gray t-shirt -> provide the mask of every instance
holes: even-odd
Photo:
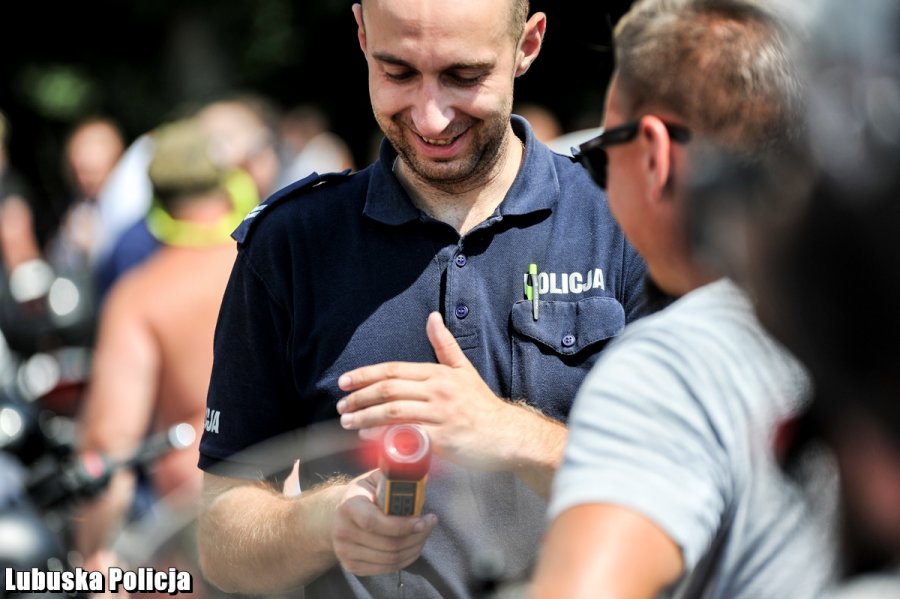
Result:
[[[661,312],[630,325],[594,367],[578,393],[570,419],[570,434],[563,464],[555,480],[548,514],[551,518],[581,503],[607,503],[627,507],[651,519],[681,547],[687,573],[666,596],[724,598],[819,597],[830,576],[833,557],[828,536],[811,514],[800,487],[788,480],[775,463],[771,446],[775,426],[795,412],[809,394],[809,383],[802,366],[761,328],[746,297],[732,282],[722,279],[691,292]]]

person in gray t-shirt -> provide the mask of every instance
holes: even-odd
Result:
[[[744,292],[725,278],[687,293],[668,308],[630,327],[589,375],[575,400],[565,461],[555,481],[549,512],[551,519],[579,506],[603,504],[639,513],[679,548],[684,574],[671,595],[722,597],[818,597],[830,574],[826,545],[828,540],[818,529],[799,488],[784,475],[773,458],[772,434],[777,424],[793,415],[807,396],[808,380],[800,364],[762,329]]]
[[[777,423],[790,417],[805,399],[805,374],[796,361],[762,330],[745,295],[710,262],[693,253],[685,225],[688,215],[686,182],[703,161],[703,150],[713,143],[752,160],[767,159],[787,145],[801,116],[799,89],[788,45],[790,24],[764,3],[751,0],[638,0],[618,23],[614,34],[616,66],[608,91],[603,133],[580,146],[577,156],[607,191],[611,211],[638,252],[645,258],[651,280],[662,291],[679,299],[661,312],[627,329],[595,366],[575,399],[564,461],[554,480],[549,511],[550,523],[531,588],[532,597],[818,597],[829,584],[833,566],[832,547],[800,490],[779,470],[772,447]]]

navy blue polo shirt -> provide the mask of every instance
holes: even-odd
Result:
[[[206,429],[201,442],[200,468],[235,477],[258,478],[290,467],[289,455],[258,450],[259,444],[314,424],[338,419],[335,403],[345,395],[336,385],[339,375],[359,366],[388,361],[436,361],[424,330],[428,313],[437,310],[487,384],[500,397],[529,402],[554,418],[565,420],[580,383],[608,341],[642,313],[644,265],[612,218],[604,195],[580,165],[537,142],[525,120],[513,116],[513,128],[527,146],[523,163],[509,193],[492,216],[465,235],[417,210],[390,169],[397,153],[384,141],[379,160],[361,172],[308,177],[276,193],[251,213],[235,234],[240,248],[223,301],[216,332],[214,365],[209,392]],[[544,504],[510,474],[489,473],[486,479],[499,528],[521,529],[520,517],[529,516],[532,530],[509,538],[488,526],[480,532],[504,539],[524,554],[511,567],[524,567],[533,556],[542,529]],[[442,570],[466,569],[447,557],[467,533],[434,532],[427,545],[442,555],[432,566]],[[473,528],[473,523],[443,515],[433,475],[424,509],[437,512],[442,527]],[[538,319],[524,289],[530,264],[537,265]],[[436,596],[456,595],[464,577],[457,571],[437,586]],[[517,496],[494,504],[507,485]],[[459,490],[459,481],[449,486],[443,500]],[[458,473],[470,483],[482,474]],[[483,502],[481,491],[472,491],[471,501]],[[437,461],[446,473],[456,467]]]

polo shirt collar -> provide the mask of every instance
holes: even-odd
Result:
[[[532,129],[525,119],[517,115],[511,115],[512,127],[517,136],[525,141],[525,153],[523,162],[517,175],[505,198],[498,208],[499,217],[529,214],[538,211],[552,209],[558,201],[560,186],[554,161],[547,155],[552,151],[535,138]],[[373,166],[371,183],[368,188],[365,206],[363,211],[366,216],[388,225],[400,225],[421,218],[421,212],[412,203],[392,169],[397,152],[385,137],[381,143],[378,160]]]
[[[523,215],[542,210],[551,210],[557,204],[560,192],[560,185],[555,161],[551,157],[552,151],[544,144],[538,141],[527,121],[518,115],[512,115],[511,119],[513,129],[517,136],[525,140],[525,155],[519,171],[505,198],[498,209],[500,216]]]

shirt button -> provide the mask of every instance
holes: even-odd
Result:
[[[571,334],[566,334],[562,339],[562,345],[565,347],[571,347],[575,344],[576,340],[575,336]]]
[[[463,304],[459,304],[455,309],[455,314],[458,319],[463,319],[467,316],[469,312],[469,308]]]
[[[464,267],[467,263],[467,258],[465,255],[459,254],[455,259],[455,263],[459,268]]]

